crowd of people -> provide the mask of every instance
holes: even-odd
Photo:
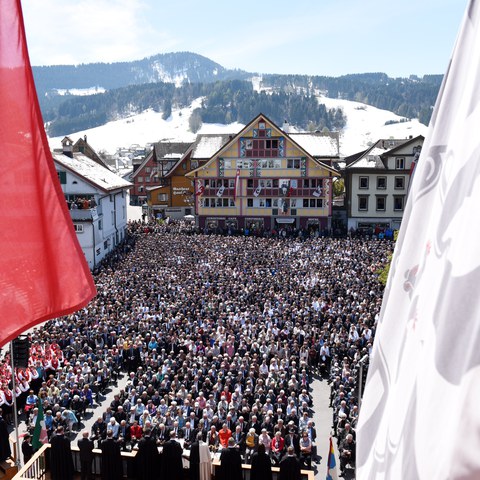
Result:
[[[358,411],[358,368],[370,352],[384,288],[378,283],[378,271],[386,262],[394,246],[391,240],[336,238],[278,238],[184,234],[185,225],[130,223],[128,241],[104,262],[95,274],[98,295],[87,307],[67,317],[56,319],[30,334],[32,349],[30,371],[37,375],[36,384],[26,381],[25,405],[32,404],[32,417],[40,401],[45,412],[53,417],[50,431],[73,429],[94,399],[124,371],[130,379],[94,424],[89,436],[100,444],[110,437],[124,450],[136,450],[147,430],[156,445],[165,445],[172,437],[181,439],[186,449],[199,439],[213,452],[221,452],[233,442],[244,463],[251,463],[261,445],[273,465],[278,465],[291,453],[300,460],[302,468],[310,468],[317,459],[310,384],[314,374],[331,383],[335,433],[338,438],[342,468],[354,467],[355,428]],[[8,358],[4,360],[1,374],[3,395],[9,388]]]

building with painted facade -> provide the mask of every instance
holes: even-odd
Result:
[[[290,134],[280,128],[261,113],[236,135],[230,135],[223,145],[202,165],[186,174],[195,184],[195,211],[199,228],[212,230],[247,229],[253,232],[285,228],[325,230],[331,228],[332,204],[332,182],[339,174],[332,165],[339,159],[338,139],[333,136],[318,133],[304,134]],[[315,150],[315,155],[311,153],[302,145],[309,145],[310,150]]]

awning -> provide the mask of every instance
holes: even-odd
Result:
[[[293,218],[288,218],[278,217],[275,219],[277,223],[282,224],[290,224],[295,222],[295,219]]]

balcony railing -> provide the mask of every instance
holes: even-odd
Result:
[[[41,480],[46,480],[50,478],[47,466],[48,465],[46,457],[51,444],[44,444],[13,478],[12,480],[26,480],[30,479]],[[129,479],[135,477],[135,466],[134,464],[136,452],[122,452],[123,468],[123,478]],[[94,459],[92,470],[95,475],[100,475],[101,471],[101,458],[102,452],[98,449],[93,449]],[[80,464],[79,451],[78,447],[72,445],[71,449],[73,458],[75,471],[80,473]],[[314,480],[314,472],[310,470],[301,470],[302,480]],[[244,480],[249,480],[251,467],[250,465],[242,465]],[[215,471],[220,465],[217,454],[212,463],[213,476]],[[272,467],[273,480],[277,480],[279,476],[279,467]]]

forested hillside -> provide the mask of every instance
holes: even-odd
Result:
[[[261,111],[280,124],[285,119],[299,128],[320,130],[326,128],[336,131],[344,126],[345,120],[341,111],[327,109],[316,100],[319,95],[356,101],[391,111],[408,119],[417,118],[427,126],[442,79],[442,75],[402,78],[391,78],[382,73],[354,74],[336,77],[297,75],[267,75],[227,69],[209,59],[193,53],[182,52],[160,55],[133,62],[68,66],[34,67],[34,74],[44,120],[48,123],[48,133],[54,137],[101,125],[109,121],[150,108],[163,113],[164,118],[168,118],[173,107],[186,107],[197,97],[205,97],[202,106],[194,112],[191,124],[192,131],[204,122],[230,123],[235,121],[246,123]],[[108,91],[94,95],[76,96],[68,92],[74,89],[91,89],[95,86]]]

